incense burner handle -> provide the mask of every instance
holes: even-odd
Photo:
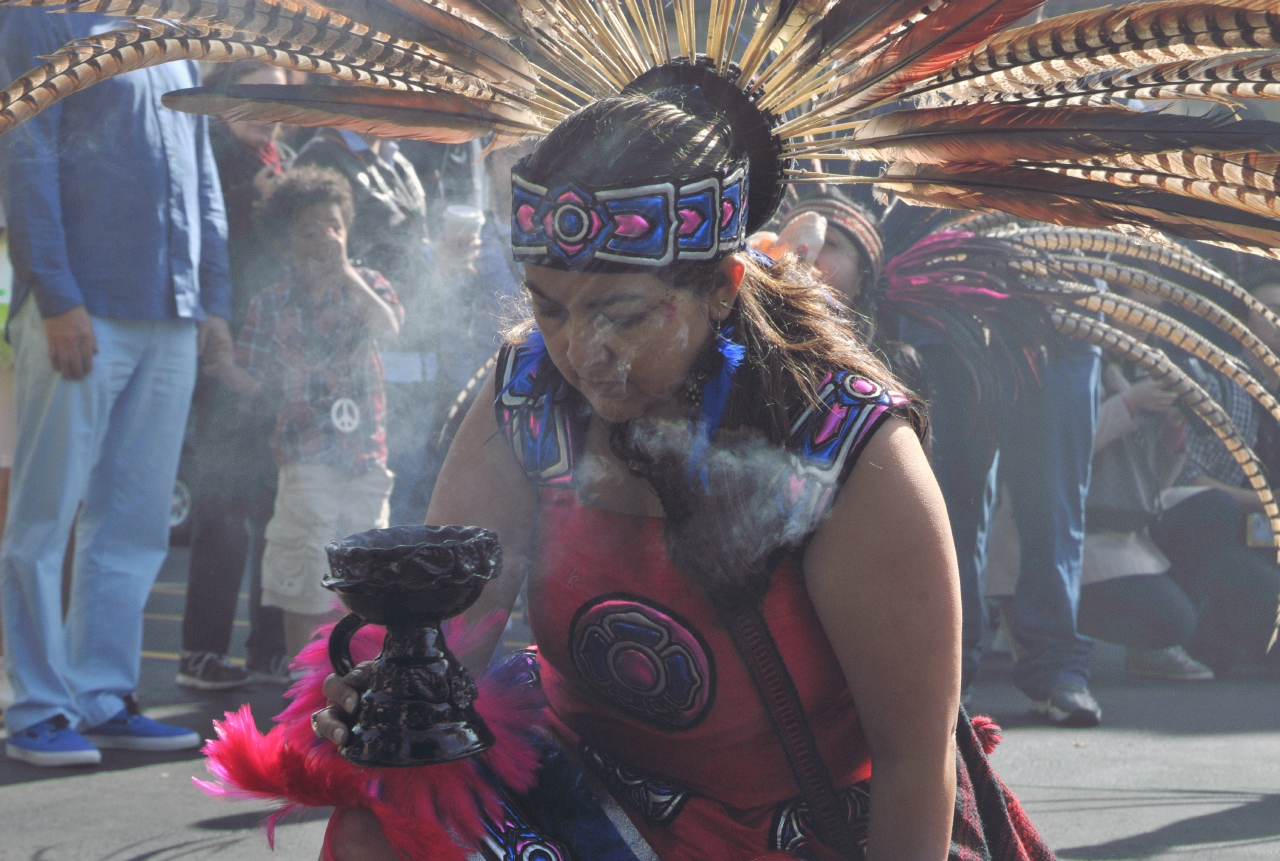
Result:
[[[345,676],[353,670],[355,665],[351,655],[350,647],[352,638],[357,631],[368,623],[354,612],[346,616],[336,624],[330,635],[328,643],[328,653],[331,664],[336,674],[341,677]]]

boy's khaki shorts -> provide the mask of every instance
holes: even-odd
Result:
[[[263,605],[276,606],[293,613],[312,615],[324,614],[338,607],[337,597],[321,585],[321,579],[330,571],[325,548],[330,541],[355,533],[388,526],[389,499],[394,477],[385,467],[376,464],[362,474],[352,476],[334,467],[318,464],[290,463],[281,468],[273,516],[265,530],[266,543],[262,571]]]

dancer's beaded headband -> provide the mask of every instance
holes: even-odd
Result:
[[[699,99],[724,118],[732,132],[736,150],[747,154],[720,165],[718,169],[694,176],[658,177],[639,185],[595,188],[577,181],[547,187],[522,175],[523,161],[512,172],[512,246],[515,259],[561,269],[578,270],[602,264],[645,269],[681,263],[713,261],[744,248],[747,236],[771,216],[781,201],[783,172],[791,164],[781,157],[781,143],[774,135],[775,117],[763,110],[728,78],[718,75],[702,57],[697,63],[679,60],[649,70],[623,89],[623,95],[649,95],[664,101],[672,89],[696,90]]]
[[[710,261],[740,249],[745,244],[748,197],[748,162],[745,158],[709,176],[693,180],[656,182],[637,187],[606,189],[588,189],[573,183],[550,189],[538,185],[513,172],[512,248],[515,258],[575,270],[594,260],[630,265],[661,267],[685,261]]]

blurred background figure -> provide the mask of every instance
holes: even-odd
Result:
[[[836,190],[806,197],[787,211],[775,240],[770,243],[768,235],[757,234],[760,240],[759,248],[776,257],[790,251],[814,268],[822,281],[836,289],[845,304],[869,317],[874,317],[873,294],[884,266],[884,248],[879,219],[866,208],[846,198]]]
[[[276,416],[270,404],[238,395],[206,375],[198,381],[194,402],[194,477],[190,561],[182,629],[182,650],[176,684],[205,691],[234,688],[256,681],[287,683],[288,673],[282,612],[277,608],[261,606],[261,571],[265,526],[271,515],[277,474],[269,447]],[[280,281],[285,273],[280,249],[272,247],[265,232],[256,228],[254,210],[270,182],[291,165],[296,153],[280,139],[280,124],[217,118],[211,125],[210,136],[227,211],[232,329],[239,332],[251,300],[265,288]],[[253,62],[209,64],[205,84],[215,86],[287,83],[285,71]],[[237,666],[227,658],[234,618],[247,563],[250,627],[245,666]],[[230,340],[214,345],[219,352],[230,353]],[[218,355],[207,363],[212,365],[224,358]]]
[[[194,63],[175,63],[122,75],[68,98],[0,140],[0,178],[15,274],[9,334],[14,346],[17,439],[0,569],[6,661],[16,700],[6,712],[8,756],[41,766],[97,764],[101,747],[167,751],[200,745],[199,734],[144,718],[133,696],[140,674],[143,606],[168,550],[170,506],[201,345],[229,340],[230,295],[226,258],[226,221],[205,118],[160,109],[161,94],[200,83]],[[69,41],[110,27],[109,20],[94,15],[52,16],[40,10],[0,10],[0,79],[12,80]],[[69,606],[63,622],[61,586],[64,552],[80,505]]]
[[[967,694],[981,664],[988,625],[984,585],[989,528],[998,488],[1002,483],[1011,490],[1014,521],[1023,542],[1015,596],[1010,606],[1012,634],[1017,643],[1013,680],[1031,702],[1031,710],[1056,725],[1085,727],[1099,724],[1102,711],[1088,686],[1091,643],[1077,631],[1085,515],[1098,399],[1099,351],[1048,331],[1035,333],[1036,348],[986,360],[986,344],[972,342],[984,370],[979,375],[950,337],[970,344],[963,319],[948,323],[947,312],[928,323],[904,313],[896,323],[899,336],[918,356],[929,406],[932,466],[945,499],[959,563],[963,612],[962,690]],[[884,232],[891,279],[895,260],[922,253],[929,243],[968,234],[950,224],[957,213],[896,205],[886,214]],[[989,343],[1016,342],[1024,334],[1005,320],[982,321]]]
[[[398,141],[323,128],[300,150],[296,164],[336,169],[351,185],[356,214],[349,228],[349,252],[354,262],[380,272],[391,284],[406,311],[399,337],[383,340],[381,359],[385,374],[387,466],[397,477],[392,503],[391,524],[421,523],[418,508],[409,506],[416,478],[422,469],[422,453],[431,431],[432,417],[430,413],[439,361],[437,350],[437,306],[427,244],[428,200],[415,166],[403,152]],[[439,173],[433,176],[432,188],[439,190]]]
[[[391,524],[422,524],[441,461],[431,446],[453,400],[480,366],[496,352],[499,317],[487,285],[479,281],[477,265],[483,246],[481,235],[486,219],[482,211],[472,205],[454,204],[443,209],[437,234],[427,248],[430,275],[424,287],[404,299],[406,325],[398,345],[419,345],[424,369],[420,381],[402,380],[398,386],[389,385],[388,410],[389,466],[397,477],[391,503]],[[387,353],[388,383],[395,383]],[[389,395],[395,389],[398,399]]]
[[[378,351],[379,342],[396,336],[404,314],[388,281],[374,270],[355,266],[348,257],[346,225],[355,215],[350,187],[342,175],[331,169],[308,166],[289,170],[272,182],[262,205],[261,224],[280,240],[288,273],[283,280],[256,295],[250,304],[233,359],[225,356],[211,372],[233,392],[271,404],[278,412],[271,447],[280,474],[263,557],[263,603],[284,610],[286,645],[291,659],[307,643],[317,626],[334,616],[335,597],[320,584],[329,569],[325,546],[335,538],[388,525],[388,503],[393,477],[387,468],[383,371]]]
[[[1175,405],[1176,395],[1149,378],[1130,380],[1119,365],[1109,364],[1102,375],[1108,396],[1099,409],[1091,482],[1087,506],[1081,594],[1078,621],[1081,634],[1127,647],[1125,670],[1130,677],[1176,681],[1204,681],[1214,678],[1213,670],[1191,657],[1185,649],[1196,631],[1198,611],[1182,586],[1197,578],[1197,572],[1173,567],[1151,538],[1150,530],[1160,513],[1162,497],[1177,479],[1186,457],[1187,420]]]
[[[930,451],[934,470],[945,497],[960,564],[964,617],[963,685],[966,691],[978,672],[988,619],[982,585],[988,525],[998,474],[1016,488],[1017,522],[1030,536],[1022,565],[1035,573],[1019,579],[1020,598],[1014,603],[1015,630],[1021,646],[1013,677],[1037,712],[1060,724],[1091,726],[1100,721],[1100,709],[1088,689],[1089,641],[1077,633],[1076,622],[1098,372],[1097,351],[1063,340],[1049,355],[1037,378],[1040,384],[1021,388],[1016,404],[1001,400],[997,412],[980,407],[967,368],[940,334],[911,319],[878,320],[886,244],[902,252],[946,213],[909,207],[886,228],[865,208],[834,191],[824,190],[801,199],[780,221],[778,233],[753,236],[753,245],[776,257],[790,250],[814,267],[817,275],[837,289],[842,301],[861,315],[864,336],[877,345],[901,379],[929,400],[931,424]]]
[[[854,312],[854,320],[863,338],[877,348],[901,381],[923,397],[926,390],[920,371],[919,357],[911,346],[896,339],[896,321],[887,326],[880,318],[885,249],[880,220],[870,208],[852,200],[838,190],[825,185],[818,185],[798,197],[775,222],[778,231],[760,231],[749,240],[752,247],[777,258],[786,253],[793,253],[812,268],[815,277],[836,290],[836,299]]]
[[[1280,652],[1264,653],[1276,619],[1276,598],[1280,591],[1280,570],[1276,566],[1269,526],[1262,520],[1262,533],[1255,542],[1262,552],[1253,551],[1246,545],[1249,515],[1262,513],[1261,499],[1247,484],[1244,472],[1222,442],[1200,423],[1188,424],[1185,462],[1174,488],[1167,493],[1159,520],[1152,530],[1152,537],[1177,570],[1189,572],[1182,584],[1199,609],[1199,621],[1188,651],[1222,677],[1237,673],[1280,673]],[[1179,364],[1211,397],[1221,404],[1250,448],[1257,448],[1262,414],[1253,399],[1239,386],[1194,357],[1184,356]]]
[[[427,210],[426,197],[414,166],[401,152],[397,141],[323,127],[299,150],[295,163],[299,167],[308,165],[335,170],[351,184],[356,216],[349,227],[350,259],[383,273],[399,294],[409,295],[422,286],[428,272],[423,246],[426,240]]]

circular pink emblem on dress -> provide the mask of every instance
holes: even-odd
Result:
[[[694,726],[708,712],[714,696],[714,668],[711,655],[701,638],[671,611],[633,596],[615,595],[601,597],[583,606],[575,616],[570,632],[570,654],[582,679],[609,702],[631,716],[669,731]]]

